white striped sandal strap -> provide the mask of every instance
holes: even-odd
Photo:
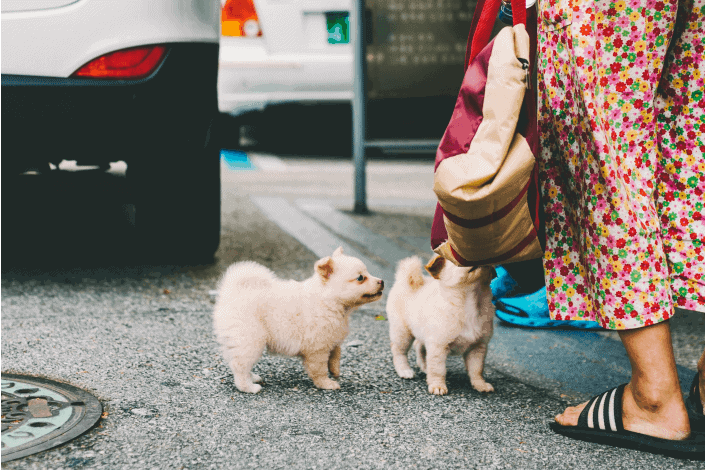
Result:
[[[581,413],[578,422],[578,427],[603,430],[603,431],[620,432],[624,432],[622,417],[622,396],[626,383],[607,391],[591,399]]]

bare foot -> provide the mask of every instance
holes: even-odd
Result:
[[[700,390],[700,401],[703,405],[703,409],[705,409],[705,351],[703,351],[703,354],[698,362],[698,387]]]
[[[622,416],[624,429],[630,431],[655,437],[674,440],[683,440],[688,438],[690,434],[690,427],[687,413],[682,402],[676,399],[668,403],[648,406],[638,404],[633,394],[629,383],[625,388],[622,400]],[[576,426],[581,413],[588,401],[577,406],[568,408],[561,414],[556,416],[555,420],[560,424],[566,426]]]

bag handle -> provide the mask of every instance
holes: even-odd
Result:
[[[467,41],[465,58],[464,67],[464,72],[466,72],[468,67],[471,60],[471,56],[472,44],[475,33],[485,4],[485,0],[478,0],[474,11],[472,20]]]
[[[470,63],[477,55],[489,42],[490,38],[501,4],[501,0],[478,0],[473,16],[466,49],[465,66],[465,72]],[[526,5],[526,0],[511,0],[512,13],[514,25],[523,24],[526,26],[527,22]]]

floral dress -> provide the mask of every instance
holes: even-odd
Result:
[[[562,320],[595,320],[608,329],[633,329],[665,320],[673,316],[675,307],[705,312],[705,224],[702,219],[705,194],[705,0],[539,0],[538,67],[541,149],[539,160],[547,238],[544,262],[549,306],[552,318]]]

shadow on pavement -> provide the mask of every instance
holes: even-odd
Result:
[[[161,263],[140,250],[134,224],[135,210],[129,185],[124,173],[109,173],[99,170],[64,171],[55,170],[36,175],[21,176],[16,185],[3,187],[2,218],[2,278],[29,279],[40,276],[44,279],[55,277],[63,278],[70,274],[92,278],[121,277],[159,270],[165,273],[199,268]]]

